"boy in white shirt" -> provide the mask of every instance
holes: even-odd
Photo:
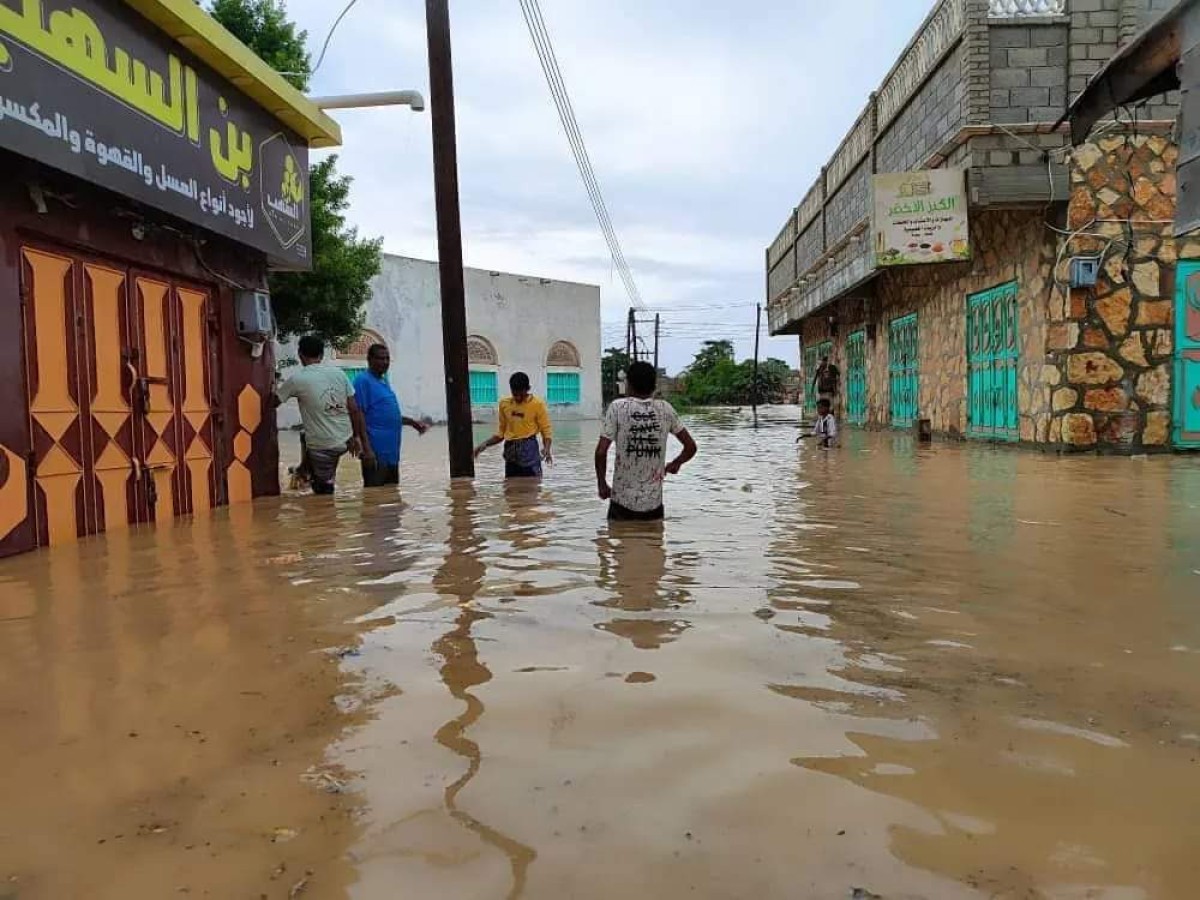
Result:
[[[818,445],[823,449],[828,449],[836,445],[838,430],[836,419],[832,414],[832,406],[830,400],[823,398],[817,403],[817,417],[810,435],[802,435],[797,439],[797,443],[807,437],[813,437],[818,439]]]

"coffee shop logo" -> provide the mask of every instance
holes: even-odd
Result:
[[[298,243],[306,235],[308,219],[305,203],[305,169],[297,158],[289,142],[283,134],[275,134],[261,144],[259,157],[263,175],[260,182],[262,194],[262,210],[281,247],[287,249]]]

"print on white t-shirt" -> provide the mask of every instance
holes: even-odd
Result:
[[[669,434],[677,435],[684,429],[677,413],[668,402],[657,399],[621,398],[611,404],[606,414],[602,433],[615,446],[615,461],[612,485],[612,500],[627,509],[638,512],[655,510],[663,504],[663,484]]]

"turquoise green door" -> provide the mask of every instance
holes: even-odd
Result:
[[[968,436],[996,440],[1018,440],[1019,433],[1017,376],[1019,352],[1018,339],[1017,282],[1012,282],[969,296],[967,300],[968,427]]]
[[[1176,311],[1174,443],[1182,448],[1200,448],[1200,262],[1180,262],[1177,271]]]
[[[852,333],[847,337],[846,412],[847,421],[852,424],[864,424],[867,420],[866,336],[864,329]]]
[[[804,410],[808,413],[815,413],[817,396],[813,384],[813,379],[818,365],[819,355],[818,345],[805,345],[803,352],[804,396]]]
[[[889,334],[890,423],[896,427],[907,427],[912,425],[917,416],[919,379],[918,358],[919,343],[918,320],[915,313],[894,320],[890,323]]]

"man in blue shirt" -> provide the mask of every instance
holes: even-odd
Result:
[[[361,462],[365,487],[377,487],[398,484],[402,427],[408,425],[423,435],[429,428],[422,422],[403,416],[397,396],[385,378],[390,366],[390,352],[384,344],[374,344],[368,350],[368,371],[359,375],[354,382],[355,400],[365,420],[366,432]]]

